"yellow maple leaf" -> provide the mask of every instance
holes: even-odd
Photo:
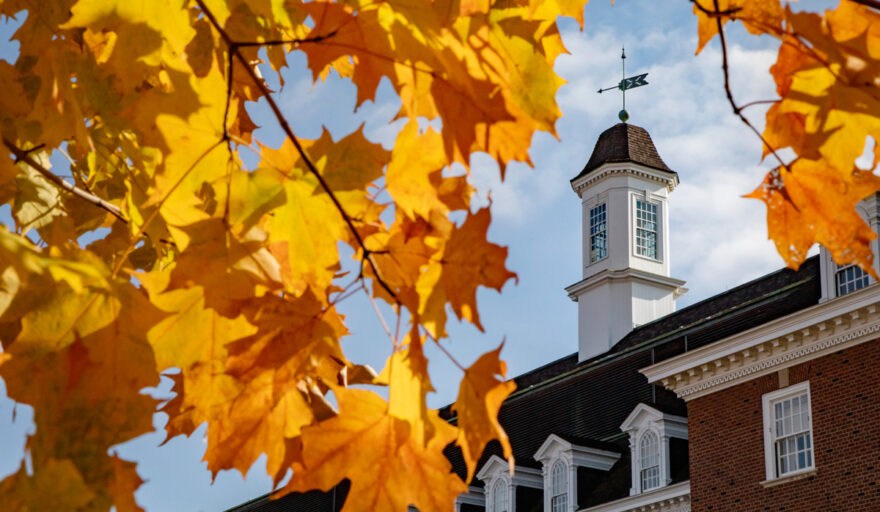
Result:
[[[338,402],[340,411],[338,416],[304,429],[302,436],[303,446],[302,459],[305,470],[294,474],[292,480],[281,492],[301,491],[313,488],[328,490],[347,477],[353,483],[342,511],[351,512],[382,510],[404,512],[410,504],[420,510],[446,510],[452,508],[455,498],[466,490],[466,486],[451,470],[451,465],[443,454],[443,450],[456,436],[456,429],[442,420],[432,411],[429,417],[435,435],[426,440],[420,429],[413,429],[409,422],[388,414],[388,404],[373,392],[362,390],[337,388],[333,390]]]
[[[799,159],[791,167],[791,172],[785,169],[770,171],[761,186],[745,197],[763,200],[767,206],[768,233],[788,266],[796,269],[806,257],[808,250],[816,241],[826,247],[839,264],[856,263],[876,278],[878,273],[873,268],[873,260],[870,242],[878,236],[855,210],[856,204],[866,196],[880,188],[880,178],[869,172],[855,170],[850,180],[843,178],[824,162]]]
[[[503,345],[483,355],[466,370],[461,382],[458,396],[452,408],[457,414],[458,437],[455,443],[461,447],[468,472],[467,476],[468,482],[472,478],[484,448],[489,441],[497,439],[501,444],[503,453],[511,468],[515,466],[509,438],[496,418],[503,402],[516,388],[516,383],[502,380],[506,373],[506,364],[498,358]]]

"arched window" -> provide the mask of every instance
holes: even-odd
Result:
[[[649,431],[643,435],[640,441],[640,470],[641,492],[660,487],[660,474],[659,470],[660,458],[658,436],[653,432]]]
[[[567,468],[565,463],[561,461],[557,461],[554,465],[551,472],[551,512],[566,512],[568,509],[568,487]]]
[[[508,512],[508,491],[506,483],[503,479],[498,479],[494,485],[492,493],[493,493],[494,512]]]

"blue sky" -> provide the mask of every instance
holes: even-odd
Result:
[[[563,287],[580,280],[580,203],[568,182],[585,164],[600,132],[616,123],[621,100],[616,92],[598,95],[595,90],[616,84],[620,77],[620,46],[626,44],[628,75],[648,72],[649,86],[631,91],[626,100],[632,123],[648,129],[664,161],[679,173],[681,184],[670,197],[672,275],[687,281],[690,292],[677,302],[680,308],[781,267],[782,263],[766,236],[765,210],[761,202],[739,198],[759,184],[767,168],[760,163],[761,144],[731,112],[724,95],[717,41],[696,58],[696,21],[688,1],[618,0],[613,7],[607,0],[595,0],[587,6],[584,33],[569,19],[561,22],[564,41],[571,54],[560,56],[555,69],[567,82],[557,96],[564,117],[557,124],[559,140],[543,133],[535,136],[530,154],[535,166],[511,165],[502,184],[496,166],[485,158],[475,157],[471,180],[482,191],[477,204],[487,205],[490,191],[493,218],[489,239],[509,247],[508,267],[519,274],[519,283],[507,285],[501,294],[483,289],[478,296],[485,334],[468,325],[452,325],[446,347],[465,364],[504,341],[510,377],[577,351],[576,305],[568,299]],[[201,430],[189,438],[176,438],[157,448],[166,439],[161,430],[117,447],[121,457],[139,461],[138,471],[146,482],[137,493],[138,502],[149,511],[221,510],[269,491],[270,485],[261,459],[244,479],[238,472],[221,472],[214,483],[200,459],[205,450]],[[368,138],[390,147],[400,123],[388,125],[400,106],[387,83],[382,85],[376,103],[369,102],[354,113],[354,87],[337,77],[313,86],[301,55],[285,73],[286,86],[278,92],[281,106],[299,137],[317,138],[325,125],[337,140],[363,124]],[[734,95],[740,103],[776,97],[768,67],[775,61],[775,40],[746,36],[740,25],[731,26],[730,53]],[[340,306],[352,333],[342,344],[350,359],[380,368],[387,356],[388,341],[369,303],[358,294]],[[15,471],[20,463],[26,431],[33,428],[28,407],[19,405],[13,422],[13,407],[0,380],[0,478]],[[432,350],[430,369],[437,392],[428,396],[431,405],[437,408],[454,400],[461,373],[438,352]],[[261,128],[256,135],[265,143],[277,148],[283,137],[262,105],[251,110]],[[7,42],[13,26],[0,24],[0,58],[14,56],[14,46]],[[746,111],[755,124],[762,128],[764,109],[759,106]],[[794,4],[797,9],[813,9],[831,2],[807,1]],[[164,425],[164,414],[153,417],[158,430]]]

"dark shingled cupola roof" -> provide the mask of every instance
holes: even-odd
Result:
[[[674,173],[660,157],[647,131],[643,128],[634,125],[623,123],[619,123],[604,131],[600,136],[590,158],[585,167],[572,181],[588,174],[602,165],[607,163],[632,162],[659,170]]]

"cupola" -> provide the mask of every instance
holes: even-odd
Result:
[[[585,167],[570,183],[582,202],[582,231],[583,251],[582,280],[566,288],[570,298],[578,303],[579,327],[579,360],[586,360],[607,351],[635,327],[645,324],[675,311],[675,300],[686,292],[683,281],[670,277],[669,216],[668,196],[679,183],[678,176],[661,158],[648,132],[644,128],[621,122],[601,134]]]

